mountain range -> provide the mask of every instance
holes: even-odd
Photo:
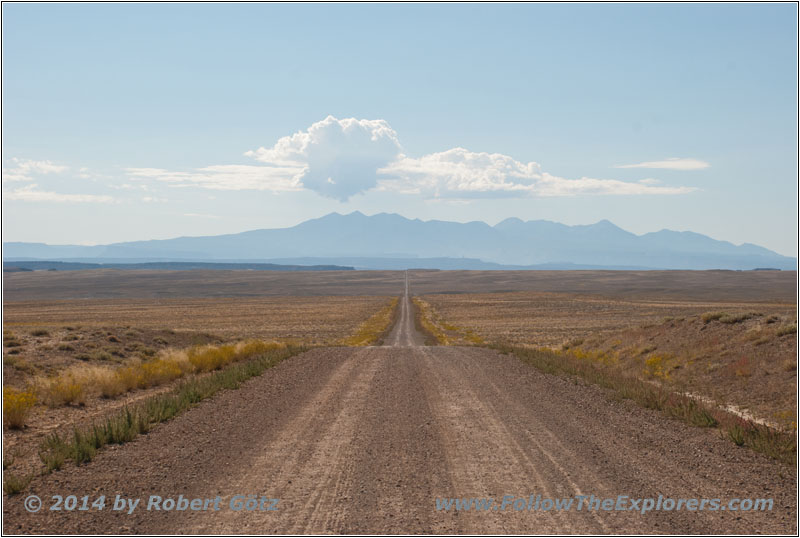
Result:
[[[4,243],[4,261],[34,260],[89,261],[96,263],[175,261],[292,263],[300,265],[331,264],[373,269],[429,268],[434,269],[714,269],[750,270],[760,268],[796,270],[796,258],[787,257],[753,244],[736,245],[697,233],[666,230],[638,235],[625,231],[607,220],[588,225],[571,226],[549,221],[509,218],[493,226],[478,221],[462,223],[435,220],[425,221],[384,213],[368,216],[357,211],[346,215],[334,213],[287,228],[254,230],[235,234],[127,242],[90,246],[11,242]]]

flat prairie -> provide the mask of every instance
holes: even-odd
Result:
[[[101,269],[84,271],[41,271],[4,274],[4,301],[147,298],[367,295],[401,295],[403,291],[403,271],[333,271],[299,272],[208,270],[174,271]],[[456,293],[496,293],[520,291],[532,291],[604,296],[629,299],[638,298],[702,301],[760,301],[789,303],[795,301],[796,273],[790,271],[454,271],[409,270],[413,294]]]
[[[761,302],[794,303],[796,295],[796,271],[737,271],[715,270],[711,271],[408,271],[416,294],[498,293],[521,291],[541,292],[577,295],[595,295],[613,299],[668,300],[688,301]]]
[[[73,365],[123,363],[129,359],[142,359],[169,347],[183,347],[248,339],[291,341],[313,345],[330,344],[353,333],[359,325],[387,303],[389,297],[373,296],[326,296],[313,298],[305,297],[126,299],[113,300],[101,299],[5,302],[4,307],[4,376],[6,385],[23,385],[33,374],[49,375]]]
[[[474,331],[487,341],[551,347],[558,347],[573,340],[608,334],[618,330],[638,328],[644,325],[657,324],[669,319],[697,316],[710,311],[749,312],[756,311],[777,316],[789,323],[794,319],[795,307],[794,302],[737,301],[680,299],[674,290],[672,299],[646,298],[627,299],[614,295],[581,295],[570,293],[517,292],[506,293],[438,294],[423,295],[424,299],[434,307],[439,315],[453,325]],[[732,289],[729,293],[735,297]]]
[[[39,271],[20,273],[4,273],[4,301],[96,299],[116,299],[228,297],[286,297],[376,295],[400,295],[403,291],[403,273],[399,271],[314,271],[302,272],[231,270],[189,270],[185,271],[100,269],[81,271]]]

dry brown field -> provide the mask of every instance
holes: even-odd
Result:
[[[607,334],[623,329],[629,329],[660,323],[667,318],[683,318],[700,315],[710,311],[758,311],[794,319],[795,303],[691,300],[625,299],[610,295],[581,295],[561,293],[513,292],[509,293],[441,294],[423,295],[424,300],[431,304],[441,316],[451,324],[473,330],[487,341],[550,347],[558,347],[572,340]]]
[[[533,292],[456,294],[434,294],[422,296],[441,320],[466,336],[476,335],[487,343],[556,349],[568,359],[589,360],[608,368],[706,398],[724,407],[734,407],[743,414],[786,429],[796,429],[797,327],[796,303],[785,295],[784,301],[742,300],[754,295],[748,289],[721,289],[717,295],[730,300],[697,300],[675,289],[652,289],[652,299],[641,289],[631,298],[614,295],[585,295]],[[762,296],[781,297],[780,287],[765,285]]]
[[[397,296],[403,294],[403,271],[332,271],[306,272],[201,270],[185,271],[120,270],[104,269],[85,271],[41,271],[4,274],[4,302],[31,300],[217,297],[368,295]],[[697,301],[741,301],[794,302],[796,293],[796,273],[787,271],[446,271],[412,270],[408,273],[413,294],[459,293],[498,293],[518,291],[532,291],[604,296],[619,298],[675,299]]]
[[[159,300],[147,299],[7,302],[4,306],[4,344],[14,341],[20,344],[13,347],[4,345],[4,384],[20,385],[31,375],[48,375],[74,364],[121,363],[130,358],[144,358],[168,347],[181,347],[254,338],[266,340],[294,341],[314,345],[329,344],[348,336],[365,320],[385,304],[389,298],[377,296],[329,297],[297,297],[163,299]]]
[[[103,269],[82,271],[41,271],[14,273],[4,273],[4,302],[41,300],[173,298],[286,297],[377,295],[399,296],[403,291],[403,273],[398,271],[315,271],[305,272],[283,271],[210,270],[167,271],[163,270],[124,270]]]

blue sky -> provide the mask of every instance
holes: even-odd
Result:
[[[3,4],[3,240],[82,244],[223,233],[290,225],[334,211],[396,212],[409,217],[495,223],[510,216],[582,224],[608,219],[629,231],[691,230],[736,243],[756,243],[793,257],[797,252],[797,33],[795,4],[583,4],[433,5]]]

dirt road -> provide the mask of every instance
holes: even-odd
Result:
[[[409,285],[408,272],[404,271],[404,294],[400,297],[399,310],[396,322],[385,342],[387,345],[396,347],[401,346],[418,346],[423,345],[425,338],[415,328],[413,313],[409,293]]]
[[[281,364],[235,391],[224,392],[129,444],[105,450],[89,465],[70,468],[35,480],[24,494],[4,499],[5,533],[538,533],[796,533],[795,473],[705,430],[689,427],[628,403],[614,401],[598,389],[577,385],[566,379],[545,375],[509,356],[480,348],[424,347],[414,327],[408,298],[403,296],[398,322],[385,347],[316,349]],[[528,500],[532,494],[550,499],[577,495],[682,498],[773,498],[773,510],[762,512],[673,510],[643,514],[631,511],[550,511],[498,509],[505,495]],[[220,511],[146,511],[149,496],[221,498]],[[55,512],[47,510],[52,495],[107,496],[105,510]],[[437,511],[436,498],[495,498],[497,510]],[[233,511],[228,503],[238,493],[278,498],[277,511]],[[143,500],[132,514],[110,510],[115,495]],[[30,493],[44,498],[46,508],[36,514],[25,513],[22,500]]]

